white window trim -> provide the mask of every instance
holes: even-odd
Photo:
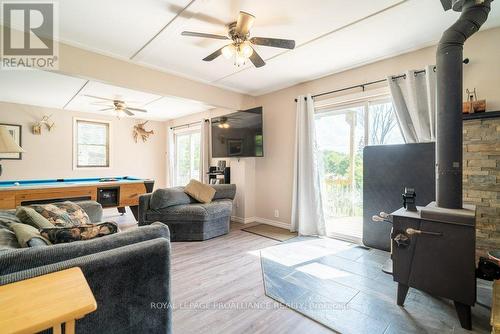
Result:
[[[173,135],[173,139],[174,143],[173,147],[174,153],[173,151],[174,156],[173,163],[174,161],[173,172],[173,178],[172,182],[174,186],[179,186],[177,183],[177,136],[179,135],[183,135],[190,134],[198,132],[201,134],[201,126],[197,125],[198,126],[193,126],[174,130]]]
[[[74,117],[73,120],[73,170],[106,170],[111,169],[113,164],[112,153],[112,122],[110,121],[98,119],[92,119],[86,118]],[[109,162],[108,166],[84,167],[78,167],[77,152],[78,152],[77,145],[77,125],[78,121],[92,122],[97,123],[101,123],[108,124],[108,162]]]

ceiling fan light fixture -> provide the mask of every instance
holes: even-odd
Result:
[[[238,67],[243,66],[245,65],[248,58],[243,55],[240,53],[238,53],[235,57],[235,59],[234,64]]]
[[[244,57],[248,58],[252,55],[254,51],[252,47],[248,41],[243,42],[240,47],[240,52]]]
[[[223,55],[226,59],[230,59],[234,57],[236,53],[236,49],[233,44],[230,44],[228,45],[222,49],[222,53]]]

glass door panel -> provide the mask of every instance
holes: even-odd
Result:
[[[316,136],[321,178],[322,195],[328,234],[357,241],[361,240],[362,234],[362,155],[366,140],[365,125],[365,105],[357,105],[318,114],[316,118]]]
[[[200,131],[195,132],[182,132],[175,134],[175,186],[185,186],[191,179],[200,180]]]

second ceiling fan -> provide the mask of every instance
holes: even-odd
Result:
[[[295,45],[295,40],[259,37],[250,37],[250,32],[255,20],[254,16],[246,12],[240,11],[237,21],[228,25],[228,36],[218,35],[215,34],[184,31],[180,34],[184,36],[200,37],[223,40],[233,40],[231,43],[217,50],[202,60],[207,61],[211,61],[222,55],[229,59],[233,58],[236,66],[243,66],[249,58],[255,67],[261,67],[265,65],[265,61],[260,57],[253,46],[256,45],[281,48],[286,49],[294,49]]]

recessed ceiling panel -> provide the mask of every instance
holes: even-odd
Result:
[[[114,100],[119,100],[124,102],[128,107],[144,109],[148,112],[132,111],[135,118],[145,119],[166,120],[176,118],[210,109],[211,107],[196,101],[178,98],[166,97],[98,82],[90,81],[88,83],[72,101],[66,107],[67,110],[78,111],[109,115],[117,115],[117,113],[113,108]]]
[[[62,108],[76,93],[81,87],[85,84],[86,80],[81,79],[46,71],[34,70],[2,70],[0,76],[0,101],[54,108]]]
[[[59,16],[60,36],[61,40],[70,42],[86,48],[124,57],[130,57],[151,38],[176,16],[178,8],[183,8],[191,1],[187,0],[65,0],[59,2]]]

